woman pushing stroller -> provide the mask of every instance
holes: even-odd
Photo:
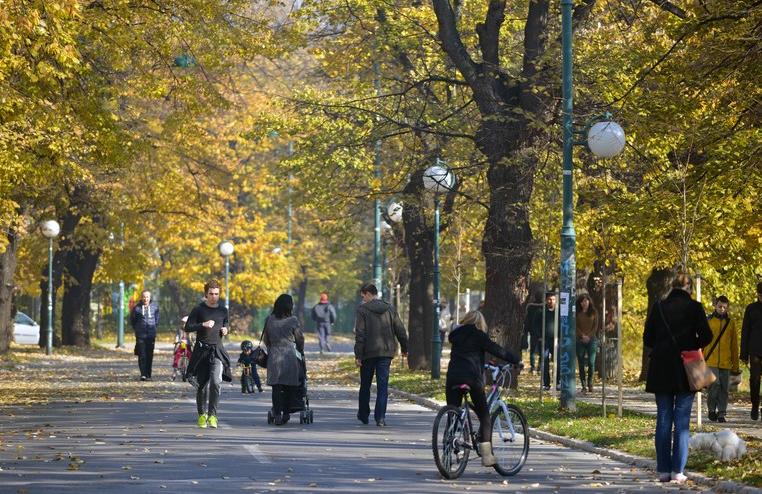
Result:
[[[274,424],[283,425],[289,421],[290,404],[294,396],[299,390],[300,381],[303,371],[304,349],[304,337],[298,320],[293,314],[293,299],[290,295],[282,294],[275,301],[272,312],[266,320],[263,330],[264,334],[262,340],[268,351],[267,374],[267,385],[272,386],[272,397]]]

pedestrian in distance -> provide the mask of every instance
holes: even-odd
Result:
[[[254,393],[255,386],[260,393],[263,391],[261,381],[257,369],[256,363],[254,359],[254,344],[249,340],[244,340],[241,344],[241,352],[237,362],[241,369],[241,383],[242,393]]]
[[[522,340],[526,341],[525,345],[522,341],[522,349],[529,349],[530,373],[533,374],[539,369],[542,352],[542,335],[543,331],[542,320],[543,303],[541,292],[535,292],[534,298],[527,303]]]
[[[743,320],[742,327],[740,357],[743,362],[747,364],[750,370],[750,375],[751,419],[756,420],[760,418],[760,384],[762,372],[762,282],[757,283],[757,300],[746,307]]]
[[[451,355],[447,372],[445,389],[447,404],[453,406],[460,407],[463,396],[459,386],[467,385],[474,409],[479,419],[480,437],[479,449],[481,453],[483,466],[493,466],[496,462],[492,452],[490,412],[488,408],[484,389],[485,385],[484,377],[485,351],[511,364],[518,364],[520,360],[518,356],[500,346],[489,338],[487,325],[482,313],[477,310],[468,312],[461,320],[459,325],[450,332],[449,339],[451,346]]]
[[[708,419],[725,424],[729,392],[729,380],[731,372],[737,375],[739,371],[739,346],[737,328],[735,321],[729,314],[729,299],[724,295],[720,295],[715,301],[714,310],[708,318],[708,323],[712,333],[712,341],[703,350],[707,365],[717,377],[716,381],[708,387]]]
[[[294,399],[305,376],[306,369],[304,365],[304,338],[298,318],[293,315],[294,302],[292,297],[287,294],[281,294],[275,301],[272,312],[265,321],[262,340],[268,350],[267,373],[267,385],[272,386],[272,411],[275,425],[285,425],[289,420],[290,405]]]
[[[138,361],[141,381],[150,381],[152,378],[152,366],[156,334],[159,321],[159,307],[157,303],[153,301],[149,290],[143,290],[141,294],[141,299],[140,303],[135,305],[130,312],[129,320],[135,334],[136,341],[135,352],[138,357]]]
[[[658,478],[660,482],[684,483],[687,478],[684,474],[688,453],[690,415],[695,392],[690,389],[681,356],[681,351],[696,350],[704,347],[713,339],[702,304],[691,299],[693,280],[686,273],[678,273],[672,283],[672,289],[664,300],[655,302],[648,315],[643,336],[643,345],[651,349],[645,392],[654,393],[657,407],[657,416],[654,440],[656,453]]]
[[[231,364],[230,358],[225,350],[222,339],[228,332],[228,311],[220,301],[220,283],[216,280],[209,280],[204,286],[205,299],[190,312],[184,331],[198,334],[187,373],[197,385],[196,401],[198,416],[198,427],[203,428],[211,427],[217,429],[218,423],[217,415],[222,381],[232,382]]]
[[[316,331],[318,335],[320,353],[322,354],[324,350],[330,352],[331,348],[329,341],[329,337],[331,333],[332,327],[336,320],[336,311],[334,307],[329,301],[328,292],[321,292],[319,302],[311,309],[311,317],[316,325]]]
[[[403,358],[407,357],[407,333],[395,308],[390,304],[377,298],[378,290],[374,284],[366,284],[360,290],[362,303],[357,309],[355,325],[355,342],[354,351],[356,364],[360,369],[360,378],[359,403],[357,417],[363,424],[369,424],[370,408],[370,388],[375,373],[377,390],[374,411],[374,418],[378,427],[386,427],[385,417],[388,397],[388,382],[391,362],[397,352],[397,342],[399,342]]]
[[[592,392],[593,390],[592,384],[599,338],[599,326],[598,313],[594,305],[592,300],[588,294],[582,294],[577,298],[576,305],[576,350],[582,390]]]
[[[544,356],[545,354],[543,373],[543,386],[545,390],[550,390],[550,363],[553,359],[554,351],[556,308],[556,293],[547,291],[545,299],[544,349]],[[556,387],[558,390],[559,380],[559,372],[556,368]],[[542,314],[540,314],[540,324],[542,324]]]
[[[439,305],[440,307],[438,325],[440,336],[440,341],[443,343],[440,347],[440,352],[444,345],[447,340],[447,334],[451,328],[452,324],[452,317],[450,312],[446,301],[442,301]]]

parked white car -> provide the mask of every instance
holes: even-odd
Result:
[[[25,314],[21,312],[17,312],[14,321],[14,339],[17,344],[32,344],[37,345],[39,341],[40,331],[40,327],[35,321]]]

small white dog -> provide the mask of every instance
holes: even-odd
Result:
[[[689,443],[689,447],[691,450],[711,452],[716,458],[722,461],[729,461],[740,458],[746,454],[746,445],[745,441],[737,436],[734,432],[729,429],[723,429],[722,431],[711,433],[698,433],[692,436]]]

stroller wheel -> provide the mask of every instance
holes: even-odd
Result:
[[[310,410],[308,412],[308,423],[313,423],[313,412],[314,411]]]
[[[274,421],[274,417],[272,411],[273,410],[268,410],[267,415],[267,422],[268,424],[272,424]]]

